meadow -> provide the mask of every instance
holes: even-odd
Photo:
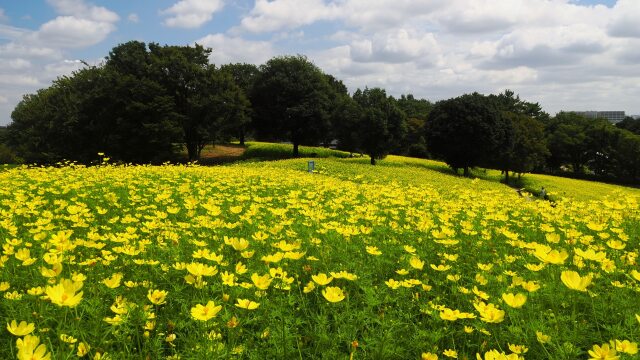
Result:
[[[193,165],[117,166],[105,162],[100,166],[17,167],[0,172],[0,231],[3,241],[0,260],[0,319],[5,326],[0,335],[0,359],[228,359],[310,359],[635,359],[640,335],[640,268],[638,261],[640,230],[640,191],[624,187],[527,174],[527,189],[548,188],[554,201],[544,201],[528,194],[521,197],[512,189],[492,180],[492,172],[475,179],[452,176],[441,163],[391,156],[374,167],[365,159],[316,158],[316,174],[306,172],[307,158],[211,167]]]

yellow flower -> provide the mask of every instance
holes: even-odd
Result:
[[[9,289],[10,287],[10,283],[8,282],[0,282],[0,292],[3,292]]]
[[[267,290],[273,280],[269,274],[264,274],[266,275],[261,276],[256,273],[252,273],[251,279],[254,284],[258,289],[263,290]]]
[[[592,279],[592,275],[588,275],[582,278],[577,272],[573,271],[562,271],[561,275],[561,279],[564,284],[570,289],[581,291],[586,291],[587,286],[591,285]]]
[[[166,296],[168,295],[168,292],[163,290],[151,290],[151,288],[148,292],[147,297],[152,304],[159,305],[165,304],[166,300]]]
[[[426,353],[422,353],[421,356],[421,360],[438,360],[438,355],[430,352]]]
[[[65,334],[60,334],[60,340],[61,340],[66,343],[73,344],[77,342],[77,339],[72,336]]]
[[[40,344],[39,345],[40,341],[39,337],[31,335],[26,335],[25,337],[21,338],[16,341],[16,346],[18,350],[17,355],[18,360],[50,360],[51,354],[46,352],[46,347],[44,344]]]
[[[542,344],[548,343],[551,339],[551,336],[545,334],[539,331],[536,331],[536,335],[537,341],[541,343]]]
[[[329,284],[333,279],[333,277],[329,277],[325,274],[324,273],[320,273],[316,275],[312,275],[312,280],[315,282],[319,285],[323,286]]]
[[[509,342],[508,347],[513,353],[518,354],[523,354],[527,352],[528,352],[528,348],[524,345],[521,345],[511,344]]]
[[[197,304],[196,306],[191,308],[191,315],[195,320],[206,321],[216,316],[218,312],[222,309],[221,305],[216,306],[213,301],[208,301],[206,305]]]
[[[83,286],[83,282],[75,282],[69,279],[61,279],[59,283],[53,286],[47,286],[45,292],[51,302],[59,306],[63,306],[74,307],[78,305],[82,299],[83,293],[82,291],[78,292]]]
[[[521,360],[525,359],[517,354],[510,354],[508,355],[503,352],[493,349],[495,350],[490,350],[484,353],[484,360]],[[476,354],[476,356],[477,360],[482,360],[483,358],[480,354]]]
[[[345,296],[342,290],[338,287],[327,287],[322,291],[322,295],[324,296],[327,301],[334,303],[344,300]]]
[[[204,264],[196,262],[192,262],[186,266],[187,271],[191,274],[195,276],[213,276],[217,274],[218,270],[216,266],[211,266]]]
[[[499,323],[503,321],[505,312],[499,309],[493,304],[486,304],[483,302],[474,303],[474,306],[479,313],[482,321],[489,323]]]
[[[540,246],[535,249],[534,255],[540,260],[546,263],[549,263],[559,265],[563,264],[568,257],[568,253],[564,250],[559,251],[554,249],[552,249],[546,246]]]
[[[410,262],[409,262],[412,267],[418,270],[422,270],[424,266],[424,261],[422,261],[417,257],[415,256],[410,259]]]
[[[589,360],[618,360],[619,358],[615,349],[610,348],[609,344],[603,344],[602,346],[596,345],[593,346],[592,350],[589,350],[588,353],[590,356]]]
[[[309,293],[311,292],[315,289],[315,285],[313,281],[311,281],[303,288],[303,292],[305,293]]]
[[[373,246],[367,246],[366,248],[366,252],[372,255],[377,256],[381,255],[382,253],[377,247]]]
[[[259,303],[246,299],[237,299],[235,306],[241,308],[249,310],[253,310],[258,308],[260,305]]]
[[[86,342],[80,342],[82,343],[78,344],[77,352],[77,356],[79,357],[83,357],[89,353],[90,347]]]
[[[7,326],[7,330],[12,334],[19,337],[24,336],[31,333],[35,328],[35,324],[33,323],[27,323],[26,321],[22,321],[18,324],[16,320],[12,320],[10,324],[8,322]]]
[[[507,305],[513,308],[519,308],[523,306],[527,299],[526,295],[521,293],[515,294],[515,295],[511,293],[503,293],[502,295],[502,299],[504,300]]]
[[[615,340],[615,342],[612,341],[612,347],[615,343],[615,350],[632,355],[634,355],[638,353],[638,347],[636,342],[631,342],[628,340],[619,341],[621,340]]]
[[[402,284],[402,282],[397,281],[393,279],[389,279],[388,281],[385,281],[385,283],[389,288],[394,289],[394,290],[399,288]]]
[[[630,273],[631,275],[635,280],[640,281],[640,272],[636,270],[632,270]]]
[[[443,351],[443,355],[450,358],[454,358],[457,359],[458,357],[457,351],[456,351],[453,349],[447,349]]]
[[[114,273],[111,277],[103,280],[103,284],[110,288],[116,288],[120,286],[121,281],[123,277],[123,273]]]

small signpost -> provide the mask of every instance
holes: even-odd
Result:
[[[312,161],[308,161],[308,171],[309,173],[313,173],[315,168],[315,161],[311,160]]]

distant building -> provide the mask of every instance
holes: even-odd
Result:
[[[603,118],[614,124],[623,121],[625,117],[625,111],[573,111],[577,114],[592,119]]]

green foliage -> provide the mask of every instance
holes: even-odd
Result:
[[[270,160],[291,158],[292,154],[292,144],[283,144],[256,142],[247,142],[247,148],[242,157],[248,160]],[[299,146],[299,156],[307,158],[331,158],[329,157],[344,158],[349,157],[349,153],[344,152],[321,147],[317,147]]]
[[[394,149],[398,147],[404,139],[407,131],[406,122],[406,116],[403,111],[399,108],[392,97],[387,97],[386,93],[383,89],[377,88],[370,89],[366,88],[363,90],[358,89],[354,94],[353,98],[360,108],[361,116],[358,122],[359,132],[359,148],[370,157],[371,164],[375,165],[376,159],[382,159]]]
[[[477,93],[473,93],[451,99],[438,102],[430,113],[425,129],[427,142],[430,152],[441,158],[455,170],[463,167],[465,175],[468,175],[468,168],[491,162],[495,155],[504,150],[501,146],[511,139],[507,138],[511,133],[510,124],[502,115],[500,110],[490,98]]]
[[[254,125],[258,137],[262,139],[281,140],[290,141],[293,145],[293,155],[298,156],[298,147],[302,144],[314,145],[325,139],[330,129],[330,96],[332,89],[323,73],[305,57],[299,55],[277,57],[273,58],[260,67],[260,73],[255,81],[251,97],[251,102],[255,111]]]
[[[234,64],[230,64],[222,65],[220,70],[231,75],[235,83],[242,91],[245,97],[249,99],[256,79],[259,73],[259,69],[256,65],[244,63],[238,63]],[[225,132],[237,135],[240,145],[244,145],[245,140],[247,133],[251,131],[250,123],[251,124],[253,112],[252,107],[250,107],[244,111],[232,113],[232,117],[228,123]]]

